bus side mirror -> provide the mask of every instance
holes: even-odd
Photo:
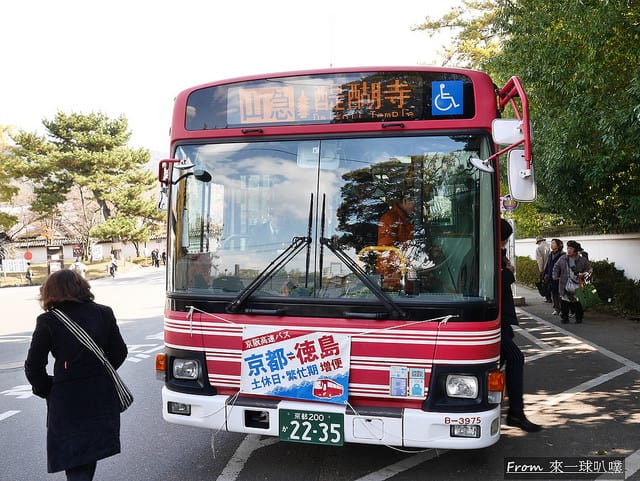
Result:
[[[511,197],[515,200],[521,202],[533,202],[536,198],[536,183],[535,185],[533,162],[529,163],[531,167],[527,168],[527,163],[525,159],[525,151],[517,149],[509,152],[508,165],[508,180]]]
[[[494,119],[492,123],[492,135],[495,143],[501,145],[511,145],[524,141],[524,133],[522,129],[523,121],[516,119]]]

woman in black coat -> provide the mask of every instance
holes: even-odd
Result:
[[[25,365],[26,376],[32,386],[33,393],[46,399],[48,411],[47,422],[47,447],[48,469],[50,473],[65,470],[68,480],[92,480],[98,460],[120,453],[120,413],[119,402],[113,381],[94,353],[81,344],[50,310],[56,307],[83,328],[93,339],[116,369],[123,363],[127,355],[127,348],[118,328],[114,314],[110,307],[95,303],[88,282],[71,270],[63,269],[50,274],[40,291],[40,303],[46,312],[38,316]],[[48,374],[46,368],[50,352],[55,360],[52,376]]]

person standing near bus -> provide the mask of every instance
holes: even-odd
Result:
[[[553,279],[558,281],[558,287],[561,305],[561,323],[568,323],[570,310],[575,312],[575,319],[576,323],[582,323],[584,314],[584,311],[580,302],[575,296],[575,292],[582,282],[588,278],[592,273],[592,268],[588,259],[580,254],[582,250],[581,246],[576,240],[571,240],[567,242],[567,253],[558,260],[553,268]]]
[[[509,401],[509,407],[506,422],[508,426],[518,427],[527,432],[535,432],[540,431],[542,427],[528,420],[524,412],[523,390],[524,356],[522,352],[514,341],[514,334],[512,326],[518,323],[511,286],[515,281],[515,269],[506,255],[506,248],[509,238],[513,232],[511,225],[505,220],[501,219],[502,282],[501,327],[501,362],[506,364],[506,388]]]
[[[551,303],[552,299],[550,289],[550,284],[546,282],[544,276],[544,272],[550,252],[550,247],[545,238],[539,235],[536,239],[536,260],[539,272],[540,278],[540,282],[544,285],[545,289],[545,293],[544,297],[546,302]]]
[[[46,312],[38,316],[25,364],[25,373],[35,395],[47,400],[47,468],[50,473],[65,471],[68,481],[89,481],[93,479],[98,460],[120,453],[120,402],[112,379],[96,355],[82,344],[52,311],[57,308],[78,324],[103,351],[110,363],[117,369],[125,360],[128,352],[111,308],[94,302],[94,296],[87,281],[69,268],[52,272],[40,289],[40,304]],[[54,358],[53,376],[49,375],[46,369],[50,353]]]
[[[553,280],[553,269],[556,263],[565,253],[563,250],[564,244],[560,239],[554,238],[550,242],[551,251],[548,258],[543,275],[543,281],[549,284],[552,301],[554,310],[552,315],[559,315],[561,310],[559,290],[559,280]]]

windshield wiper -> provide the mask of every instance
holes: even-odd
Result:
[[[312,224],[313,208],[313,193],[311,193],[307,236],[303,237],[297,236],[293,238],[290,245],[281,253],[262,271],[258,275],[249,285],[242,289],[236,298],[228,305],[226,310],[231,313],[236,313],[240,311],[249,297],[254,293],[269,279],[283,267],[301,251],[304,246],[307,246],[305,288],[308,284]]]
[[[328,249],[346,265],[358,278],[380,301],[385,307],[388,313],[389,317],[403,318],[407,317],[406,313],[386,294],[378,284],[373,281],[363,269],[340,248],[337,241],[322,237],[320,239],[321,245],[326,245]]]
[[[237,297],[233,299],[227,307],[227,311],[231,313],[236,313],[240,311],[247,299],[265,283],[269,279],[277,272],[300,252],[303,248],[311,243],[311,236],[305,237],[294,237],[290,245],[281,253],[262,271],[258,275],[252,282],[241,291]]]

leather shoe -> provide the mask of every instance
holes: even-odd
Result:
[[[529,433],[536,432],[540,431],[543,427],[529,421],[523,413],[521,414],[508,414],[506,419],[506,423],[508,426],[517,427]]]

